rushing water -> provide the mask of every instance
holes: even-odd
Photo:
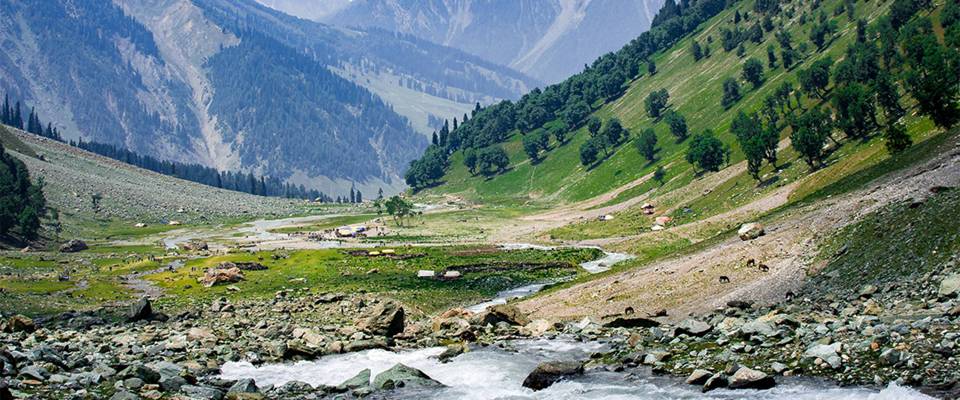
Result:
[[[325,357],[316,361],[268,365],[256,367],[246,362],[227,363],[222,368],[222,376],[229,379],[254,378],[259,386],[280,385],[292,381],[300,381],[315,385],[337,385],[369,367],[374,375],[400,363],[419,369],[448,387],[426,391],[407,389],[389,393],[388,398],[409,399],[728,399],[847,399],[904,400],[929,398],[911,389],[894,386],[881,390],[862,388],[840,388],[818,381],[798,379],[785,380],[772,390],[717,390],[703,395],[696,386],[687,385],[675,378],[655,376],[644,370],[623,373],[589,371],[581,377],[558,383],[538,392],[522,387],[522,381],[540,362],[551,360],[585,360],[593,352],[603,350],[606,345],[596,342],[576,342],[566,339],[509,341],[507,349],[492,346],[476,348],[455,358],[450,363],[442,364],[435,357],[445,349],[434,348],[397,352],[375,350]]]

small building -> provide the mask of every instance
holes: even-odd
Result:
[[[417,274],[418,279],[419,278],[434,278],[437,276],[436,275],[435,271],[429,270],[419,270]]]

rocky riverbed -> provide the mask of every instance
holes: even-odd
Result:
[[[891,382],[916,388],[935,397],[954,398],[958,395],[960,330],[957,275],[949,269],[908,286],[865,287],[858,293],[843,298],[796,299],[774,307],[758,307],[734,301],[726,307],[673,324],[664,323],[672,317],[639,315],[627,309],[620,315],[563,322],[532,320],[507,303],[477,313],[457,308],[432,317],[387,298],[369,295],[280,291],[271,300],[230,302],[221,299],[186,310],[155,310],[145,299],[131,306],[121,321],[104,312],[62,315],[34,322],[17,316],[5,318],[0,336],[0,398],[102,398],[121,399],[198,398],[303,398],[424,396],[442,398],[463,388],[453,370],[500,359],[515,360],[511,365],[486,364],[511,376],[505,387],[516,394],[543,397],[548,393],[599,393],[637,399],[654,388],[671,388],[662,397],[688,398],[702,392],[749,398],[759,389],[773,388],[770,398],[826,397],[794,376],[815,376],[862,388],[842,393],[850,399],[876,392]],[[334,365],[379,356],[379,362],[348,374]],[[901,398],[922,396],[913,390],[894,388]],[[752,390],[736,396],[732,390]],[[581,389],[563,388],[570,384],[580,385]]]

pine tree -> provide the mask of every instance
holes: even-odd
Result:
[[[10,125],[18,129],[23,130],[24,126],[23,125],[23,120],[22,118],[20,102],[18,101],[15,106],[12,116],[11,123]]]

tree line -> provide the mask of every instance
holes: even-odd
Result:
[[[42,190],[43,186],[42,178],[35,183],[31,182],[29,172],[24,163],[7,153],[0,143],[0,236],[7,237],[15,233],[25,240],[33,240],[38,237],[41,226],[41,219],[47,214],[46,201]]]

